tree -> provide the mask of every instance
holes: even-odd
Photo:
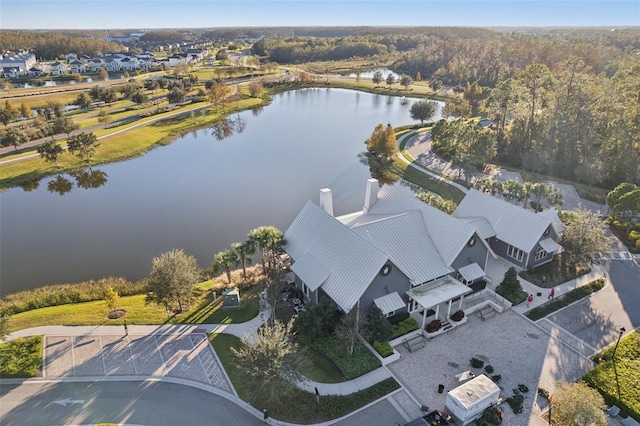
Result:
[[[146,89],[152,91],[154,94],[157,89],[158,89],[159,85],[157,80],[153,79],[149,79],[145,81],[144,85]]]
[[[552,398],[551,404],[552,420],[554,425],[573,426],[605,426],[607,422],[606,416],[604,410],[606,407],[604,400],[597,390],[590,387],[581,381],[575,383],[556,382],[556,390]]]
[[[343,347],[345,351],[349,356],[353,355],[353,352],[360,339],[360,330],[365,321],[358,317],[358,310],[354,307],[351,312],[342,316],[339,323],[336,328],[334,335]]]
[[[136,103],[141,105],[147,102],[148,102],[148,96],[142,90],[138,90],[133,94],[131,96],[131,100]]]
[[[400,83],[404,86],[405,90],[409,90],[410,87],[413,81],[411,77],[411,76],[405,74],[401,76]]]
[[[79,125],[74,122],[71,118],[67,117],[57,117],[54,121],[52,125],[53,130],[55,134],[61,133],[65,133],[70,138],[70,133],[78,129],[79,129]]]
[[[250,240],[242,242],[237,242],[232,244],[231,248],[235,254],[237,261],[242,267],[243,277],[246,281],[246,266],[251,263],[251,259],[255,252],[255,246],[254,241]]]
[[[226,95],[227,89],[226,85],[221,81],[219,82],[215,82],[212,86],[207,95],[211,104],[215,104],[217,112],[218,103],[223,102]]]
[[[70,153],[74,153],[79,159],[84,160],[88,160],[94,155],[96,150],[100,145],[97,141],[97,137],[92,133],[87,133],[83,132],[68,139],[68,149]]]
[[[100,100],[108,105],[117,101],[117,94],[114,88],[108,88],[100,90]]]
[[[372,80],[373,83],[377,86],[382,82],[382,78],[383,78],[382,74],[380,71],[376,71],[373,75]]]
[[[167,94],[167,99],[169,103],[180,103],[184,101],[186,95],[185,91],[177,87],[172,88]]]
[[[415,81],[422,81],[422,76],[420,72],[418,70],[417,74],[416,72]]]
[[[257,400],[270,401],[274,398],[286,396],[295,388],[294,384],[302,378],[300,374],[301,367],[307,362],[305,353],[294,340],[293,325],[293,319],[286,324],[276,321],[272,325],[259,328],[255,339],[242,339],[242,344],[239,349],[231,348],[231,352],[235,356],[240,367],[238,371],[247,378],[247,382],[252,384],[250,388],[252,402]]]
[[[633,223],[637,222],[640,214],[640,187],[631,183],[625,182],[620,184],[606,195],[606,199],[612,216],[621,222],[627,224],[626,235],[630,233]]]
[[[476,112],[481,100],[483,95],[483,91],[482,87],[478,83],[478,81],[471,84],[467,83],[463,93],[463,98],[473,107],[473,111]]]
[[[0,140],[0,144],[3,146],[14,146],[15,151],[17,151],[17,147],[27,142],[28,140],[27,136],[19,130],[14,128],[9,128]]]
[[[90,89],[88,93],[91,98],[92,99],[96,102],[100,100],[101,99],[101,95],[102,89],[97,84]]]
[[[109,75],[106,69],[105,68],[101,68],[98,74],[98,77],[103,80],[104,80],[108,79]]]
[[[176,249],[163,253],[152,260],[152,269],[149,280],[149,293],[146,299],[147,303],[155,303],[163,306],[168,310],[171,304],[177,303],[180,311],[183,311],[183,304],[188,303],[193,300],[194,294],[194,287],[200,279],[200,272],[195,257],[185,254],[182,249]]]
[[[583,262],[590,264],[600,262],[601,254],[605,253],[611,250],[611,241],[607,234],[607,227],[603,221],[595,214],[586,210],[574,210],[568,217],[565,224],[565,228],[560,240],[561,245],[564,247],[565,251],[562,256],[563,264],[568,261],[570,266],[575,270],[577,264]]]
[[[41,158],[43,158],[47,162],[53,162],[57,167],[57,160],[59,155],[63,152],[63,148],[58,144],[53,141],[50,141],[37,147],[37,151]]]
[[[518,274],[515,267],[511,267],[505,272],[503,280],[496,288],[496,292],[510,301],[514,301],[518,300],[521,296],[523,289],[518,278]]]
[[[335,304],[327,297],[322,297],[319,303],[315,304],[309,304],[305,306],[305,310],[299,313],[295,321],[295,329],[301,342],[310,343],[318,339],[331,335],[335,330],[336,324],[338,320],[338,312]]]
[[[92,98],[86,93],[82,92],[75,98],[74,103],[80,107],[82,109],[86,109],[92,106]]]
[[[111,115],[105,110],[101,109],[98,115],[98,121],[103,124],[105,124],[109,123],[112,119]]]
[[[229,285],[231,282],[231,265],[237,262],[237,260],[235,252],[228,250],[224,250],[217,253],[214,257],[212,268],[214,274],[218,274],[224,271],[226,274]]]
[[[369,311],[366,317],[366,322],[363,327],[364,337],[370,342],[387,342],[393,337],[393,328],[389,321],[385,317],[381,310],[377,306],[373,306]]]
[[[262,261],[263,271],[266,275],[271,268],[271,267],[278,252],[287,242],[283,239],[283,234],[280,230],[273,226],[263,226],[253,229],[248,235],[248,239],[260,249],[262,253]]]
[[[416,198],[448,214],[452,214],[455,210],[457,206],[455,202],[451,200],[443,198],[435,193],[429,192],[423,192],[416,195]]]
[[[416,102],[411,106],[410,111],[410,117],[414,120],[421,120],[421,126],[423,126],[425,121],[430,119],[434,116],[436,111],[437,105],[434,101],[421,100]]]
[[[27,119],[33,117],[33,113],[29,105],[24,102],[22,102],[20,108],[20,115],[25,118]]]
[[[275,261],[273,267],[268,271],[264,293],[265,300],[271,309],[270,321],[275,321],[276,309],[281,302],[283,293],[287,288],[288,286],[286,278],[286,269],[283,261],[279,257]]]
[[[252,81],[249,86],[250,95],[253,97],[261,97],[264,93],[264,88],[262,84],[258,81]]]
[[[105,293],[104,299],[108,312],[112,312],[116,310],[119,304],[119,296],[117,292],[112,287],[108,287]]]
[[[386,82],[390,89],[395,82],[395,76],[391,73],[390,72],[386,79]]]
[[[381,185],[390,184],[398,180],[399,177],[392,171],[393,162],[398,149],[398,145],[394,130],[389,123],[386,127],[382,124],[378,124],[369,138],[365,142],[367,147],[367,151],[359,155],[368,166],[372,177],[376,178]]]
[[[358,72],[357,71],[355,80],[357,87],[359,87],[361,80],[361,74],[362,73]]]

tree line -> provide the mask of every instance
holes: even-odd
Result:
[[[24,31],[0,31],[0,51],[10,51],[29,50],[33,52],[38,60],[51,60],[64,58],[64,54],[73,53],[80,55],[86,54],[90,56],[101,55],[107,52],[113,51],[118,52],[124,50],[124,46],[115,42],[111,42],[98,38],[89,38],[80,34],[76,35],[66,35],[59,32],[52,31],[48,32]]]

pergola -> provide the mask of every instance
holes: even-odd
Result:
[[[448,302],[447,318],[451,313],[452,300],[459,297],[459,309],[461,309],[464,295],[473,292],[471,288],[463,284],[450,276],[445,276],[434,281],[423,284],[413,288],[406,293],[410,298],[414,300],[423,307],[423,315],[422,328],[424,329],[426,321],[426,313],[429,308],[436,307],[436,318],[439,314],[440,303]]]

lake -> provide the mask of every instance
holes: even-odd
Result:
[[[403,102],[401,98],[337,89],[322,88],[292,91],[274,96],[272,103],[259,111],[246,111],[230,117],[229,126],[192,132],[166,146],[159,147],[140,157],[95,168],[82,175],[51,177],[27,189],[15,188],[0,194],[0,295],[50,284],[81,281],[109,276],[123,276],[133,281],[148,276],[153,257],[174,248],[181,248],[198,259],[200,266],[210,267],[214,254],[244,239],[251,229],[264,225],[273,225],[284,231],[307,200],[318,202],[319,189],[325,187],[333,189],[336,216],[362,208],[368,168],[359,162],[357,154],[365,149],[364,143],[378,123],[390,123],[394,126],[413,123],[408,111],[414,100]]]

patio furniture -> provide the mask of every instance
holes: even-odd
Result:
[[[300,313],[300,312],[304,311],[304,305],[295,305],[293,309],[296,313]]]
[[[490,318],[494,317],[496,315],[496,311],[489,305],[486,306],[476,311],[476,316],[477,316],[483,321]]]
[[[422,334],[419,334],[415,336],[415,337],[407,339],[403,339],[402,343],[404,347],[408,350],[409,354],[416,350],[426,347],[426,343],[424,338]]]

